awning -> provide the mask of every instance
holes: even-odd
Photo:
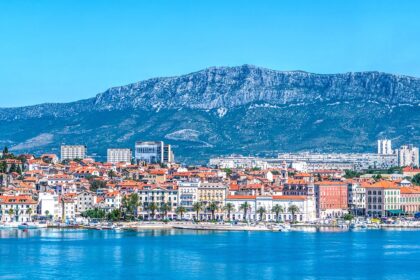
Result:
[[[402,210],[400,209],[399,209],[395,210],[387,210],[388,213],[394,215],[402,215],[406,213]]]

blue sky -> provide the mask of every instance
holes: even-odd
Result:
[[[76,0],[44,1],[14,1],[2,0],[0,6],[0,107],[20,106],[48,102],[65,102],[88,98],[113,86],[122,85],[157,76],[168,76],[184,74],[212,66],[227,66],[251,64],[279,70],[302,70],[321,73],[373,70],[410,75],[420,77],[420,1],[356,1],[298,1],[162,1],[80,1]]]

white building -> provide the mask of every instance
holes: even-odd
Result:
[[[391,140],[387,139],[382,139],[377,141],[378,149],[378,154],[387,155],[392,155],[393,153],[392,147]]]
[[[349,211],[354,214],[357,215],[364,215],[365,213],[366,201],[366,189],[361,186],[358,182],[352,182],[348,183],[348,203]]]
[[[67,160],[67,159],[71,160],[78,159],[82,159],[86,158],[87,148],[85,145],[62,145],[61,148],[61,160]]]
[[[35,214],[36,201],[35,201],[29,196],[20,195],[12,196],[0,196],[0,221],[5,222],[27,222],[31,221],[31,217]]]
[[[396,150],[398,157],[398,165],[401,166],[419,166],[419,148],[414,146],[410,144],[411,145],[404,145],[400,147],[400,148]]]
[[[120,162],[131,163],[132,156],[132,152],[131,149],[123,148],[124,149],[118,148],[109,148],[111,149],[107,149],[107,162],[112,163],[118,163]]]
[[[241,168],[248,169],[255,168],[266,169],[270,167],[267,162],[263,159],[258,158],[256,157],[234,156],[225,156],[227,157],[223,157],[211,158],[209,164],[211,166],[216,166],[219,168]]]
[[[174,157],[173,152],[170,145],[166,145],[161,141],[139,141],[135,143],[135,158],[137,162],[143,161],[147,163],[170,163],[174,161]]]
[[[188,212],[192,212],[193,204],[197,202],[198,202],[198,189],[200,186],[200,181],[190,181],[188,182],[179,182],[178,185],[178,201],[179,205],[184,207],[187,211]],[[189,213],[184,216],[187,218],[191,218],[193,217],[189,217]]]
[[[265,221],[272,221],[276,220],[276,213],[272,212],[274,205],[279,205],[283,211],[279,215],[278,219],[281,221],[312,221],[316,219],[316,210],[315,201],[312,197],[302,196],[264,196],[242,195],[232,195],[227,197],[226,204],[229,203],[233,204],[234,208],[229,218],[233,220],[260,220],[260,214],[258,213],[258,209],[263,208],[265,212],[262,218]],[[292,217],[292,213],[289,210],[292,205],[296,206],[299,210]],[[246,212],[246,217],[244,216],[245,212],[242,206],[245,202],[249,205],[249,207]]]
[[[59,213],[60,208],[59,199],[58,195],[53,193],[47,192],[41,192],[40,194],[39,192],[38,205],[38,213],[42,216],[52,216],[54,220],[60,217]]]

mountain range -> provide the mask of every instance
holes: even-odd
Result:
[[[397,145],[411,143],[418,145],[420,141],[420,78],[376,72],[355,72],[339,74],[317,74],[300,71],[277,71],[249,65],[234,67],[213,67],[185,75],[174,77],[155,78],[123,86],[110,88],[92,98],[68,103],[51,103],[15,108],[0,108],[0,146],[6,146],[16,152],[29,152],[37,154],[48,152],[59,153],[60,144],[86,144],[89,152],[103,161],[108,147],[133,147],[136,140],[162,140],[172,145],[177,159],[187,163],[204,163],[212,156],[231,154],[257,155],[261,156],[274,155],[278,152],[310,150],[328,152],[375,152],[376,139],[388,137]]]

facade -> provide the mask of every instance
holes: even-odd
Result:
[[[258,158],[254,157],[236,156],[226,156],[228,157],[223,157],[211,158],[209,164],[211,166],[216,166],[219,168],[245,168],[249,169],[254,168],[259,168],[263,170],[267,169],[270,165],[263,159]]]
[[[41,192],[40,194],[39,192],[38,205],[38,209],[37,213],[41,215],[42,216],[52,216],[56,220],[59,216],[59,207],[60,209],[59,201],[59,197],[57,194],[46,192]]]
[[[130,164],[132,159],[132,153],[131,149],[111,148],[109,149],[107,149],[107,162],[109,163],[113,163],[113,164],[122,162]]]
[[[306,162],[306,172],[311,172],[322,169],[337,170],[365,170],[371,168],[379,168],[384,169],[398,165],[397,155],[393,154],[360,153],[315,153],[303,152],[301,153],[288,153],[278,154],[278,158],[277,161],[284,161],[290,165],[296,162],[299,163]]]
[[[179,205],[184,207],[187,211],[188,212],[192,212],[193,210],[193,204],[197,202],[198,202],[198,190],[200,186],[200,181],[190,181],[186,182],[179,182],[178,185],[178,199]]]
[[[371,185],[365,186],[366,192],[366,212],[367,216],[372,217],[382,217],[391,216],[401,211],[400,202],[400,190],[399,186],[392,182],[388,181],[380,181],[376,183]]]
[[[323,181],[315,183],[316,210],[317,208],[317,218],[337,218],[342,216],[348,212],[348,187],[345,182],[337,181]]]
[[[412,215],[418,212],[420,212],[420,187],[402,187],[400,188],[400,192],[401,198],[400,196],[401,209],[405,214],[409,214]]]
[[[169,204],[171,208],[169,212],[173,213],[175,209],[178,205],[178,191],[176,187],[172,186],[161,187],[157,187],[146,185],[141,188],[141,190],[138,190],[137,193],[139,195],[139,199],[142,205],[143,211],[143,215],[147,213],[147,208],[151,203],[155,203],[159,209],[163,204]]]
[[[264,196],[242,195],[229,195],[226,200],[226,204],[231,203],[234,209],[231,213],[230,216],[225,218],[238,221],[243,220],[252,220],[257,221],[261,219],[260,214],[258,214],[258,209],[261,208],[265,209],[262,219],[264,221],[276,221],[276,215],[272,210],[275,205],[279,205],[282,210],[278,217],[279,221],[296,221],[300,222],[309,221],[313,221],[316,217],[316,211],[315,202],[313,198],[302,196]],[[292,205],[297,207],[298,211],[294,215],[289,211]],[[245,204],[243,203],[247,203],[249,207],[245,217],[245,210],[240,206]],[[226,212],[225,215],[229,215]]]
[[[31,217],[36,213],[36,202],[30,196],[20,195],[8,195],[6,196],[0,196],[0,221],[5,222],[27,222],[31,221]]]
[[[378,148],[378,154],[390,155],[393,154],[392,145],[391,140],[387,139],[377,140]]]
[[[359,183],[355,182],[349,182],[348,185],[348,208],[351,213],[357,216],[361,215],[365,215],[366,199],[366,190]]]
[[[396,150],[398,157],[398,165],[401,166],[406,166],[419,167],[419,148],[412,145],[403,145],[403,146]]]
[[[85,145],[62,145],[61,148],[61,160],[67,160],[82,159],[86,158],[87,148]]]
[[[154,163],[172,163],[174,160],[174,155],[170,145],[166,145],[161,141],[139,141],[135,143],[135,158],[137,162]]]
[[[88,210],[95,208],[97,201],[97,197],[96,193],[88,191],[83,191],[78,193],[75,200],[76,204],[76,208],[75,211],[80,214]]]
[[[221,207],[223,206],[225,201],[228,187],[226,184],[219,182],[202,182],[199,186],[197,190],[197,193],[199,201],[205,203],[203,204],[208,204],[214,202],[216,202]]]

